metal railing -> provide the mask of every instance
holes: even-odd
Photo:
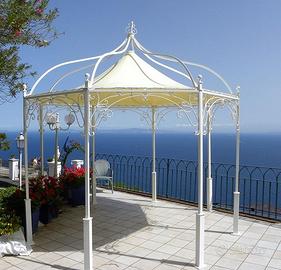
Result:
[[[240,202],[240,212],[251,215],[266,218],[277,220],[281,220],[281,169],[277,168],[272,168],[249,166],[240,166],[239,178]],[[192,203],[197,203],[197,162],[193,161],[180,160],[165,158],[158,158],[156,161],[157,183],[157,195],[166,198]],[[96,159],[105,159],[109,161],[114,173],[114,187],[124,190],[148,194],[151,194],[151,177],[152,159],[148,157],[127,156],[104,154],[97,154]],[[231,210],[233,206],[233,195],[235,179],[235,165],[228,164],[212,163],[213,191],[213,202],[214,208]],[[206,203],[206,191],[207,165],[205,162],[204,167],[204,203]]]
[[[240,204],[240,212],[251,215],[276,220],[281,220],[281,169],[275,168],[248,166],[240,166],[239,178]],[[197,162],[193,161],[179,160],[167,158],[156,158],[157,185],[157,195],[161,197],[191,203],[197,203]],[[95,159],[105,159],[109,161],[114,174],[114,187],[125,191],[136,192],[146,194],[151,194],[151,181],[152,159],[147,157],[101,154],[97,154]],[[219,209],[232,210],[233,204],[233,195],[235,179],[235,165],[216,163],[212,163],[213,191],[213,207]],[[206,192],[207,164],[204,162],[204,203],[206,203]],[[7,175],[8,162],[3,160],[0,169],[0,177],[1,175],[1,169]]]

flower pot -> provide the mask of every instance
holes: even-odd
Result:
[[[50,210],[50,206],[47,204],[45,204],[40,206],[39,221],[44,224],[46,225],[47,224],[52,220],[52,215]]]
[[[33,210],[32,213],[32,233],[33,233],[37,232],[38,228],[39,221],[39,217],[40,213],[39,208],[37,208]]]
[[[57,218],[58,216],[59,210],[57,206],[55,205],[51,205],[53,206],[49,206],[49,211],[52,217],[53,218]]]
[[[80,205],[84,205],[85,203],[85,187],[83,184],[82,186],[73,188],[69,188],[69,201],[71,205],[75,206]]]
[[[39,221],[40,210],[39,212],[39,206],[38,208],[32,209],[32,213],[30,214],[32,214],[31,219],[32,217],[32,233],[34,234],[36,231],[37,233]],[[22,218],[22,221],[23,231],[26,238],[26,223],[25,214]]]

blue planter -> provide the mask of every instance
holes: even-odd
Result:
[[[83,205],[85,204],[85,187],[83,184],[82,186],[75,188],[70,188],[69,191],[69,201],[72,206]]]
[[[48,224],[52,219],[52,215],[51,213],[50,206],[47,204],[43,205],[40,206],[40,211],[39,218],[40,222],[44,224]]]
[[[35,208],[37,209],[33,210],[32,215],[32,231],[33,233],[37,232],[38,228],[39,219],[39,215],[40,213],[39,208]]]

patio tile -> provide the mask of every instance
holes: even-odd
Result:
[[[4,261],[1,261],[0,266],[0,270],[4,270],[10,268],[8,267],[12,267],[13,266],[9,263]]]
[[[79,252],[75,252],[68,255],[66,257],[73,260],[77,262],[83,262],[84,260],[84,253],[81,251],[77,251]]]
[[[250,255],[246,258],[245,262],[256,264],[260,265],[265,266],[269,263],[270,259],[270,258],[257,255]]]
[[[258,247],[273,249],[276,249],[278,247],[278,243],[270,241],[266,241],[260,240],[257,244]]]
[[[66,268],[69,267],[69,268],[78,263],[77,262],[77,261],[72,260],[66,257],[64,257],[56,261],[52,264],[53,268],[66,267]]]
[[[147,259],[142,259],[132,265],[134,267],[138,269],[143,270],[153,269],[162,264],[158,261]]]
[[[124,269],[131,270],[150,270],[154,269],[173,270],[187,270],[194,269],[195,251],[195,220],[196,208],[159,200],[157,204],[152,204],[149,199],[139,196],[118,192],[113,193],[105,192],[97,195],[98,203],[94,210],[93,237],[94,242],[93,261],[95,269],[104,270]],[[266,269],[271,270],[281,269],[280,263],[281,257],[281,229],[265,222],[261,222],[248,218],[241,218],[240,225],[242,233],[239,237],[226,233],[232,231],[232,215],[220,213],[219,212],[206,213],[205,256],[206,269],[220,270],[225,269],[251,269],[255,270]],[[83,269],[83,229],[82,218],[84,214],[84,207],[73,208],[65,206],[63,213],[46,226],[40,226],[38,231],[34,238],[35,242],[31,256],[5,257],[1,258],[0,269],[24,269],[28,270],[39,269],[52,269],[65,267],[71,270]]]
[[[259,265],[251,263],[244,262],[244,264],[243,262],[239,268],[239,270],[251,270],[249,269],[258,270],[263,270],[267,268],[264,266]]]
[[[123,264],[129,266],[138,261],[139,260],[141,259],[136,256],[130,255],[128,254],[124,254],[126,255],[121,255],[114,259],[115,262]]]
[[[127,268],[129,266],[119,263],[118,263],[114,261],[111,261],[107,263],[102,265],[96,269],[100,270],[122,270]]]
[[[281,257],[278,258],[280,259],[274,258],[272,258],[269,263],[268,266],[273,268],[280,269],[281,269]]]
[[[241,261],[238,261],[230,259],[224,257],[220,259],[216,262],[215,266],[216,265],[217,266],[224,267],[228,269],[233,269],[231,270],[238,269],[241,264]]]

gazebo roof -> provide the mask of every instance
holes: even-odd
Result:
[[[98,91],[113,89],[128,89],[137,90],[141,89],[160,90],[176,90],[183,89],[187,90],[189,87],[179,83],[165,75],[150,65],[141,58],[133,51],[128,51],[113,65],[100,75],[96,78],[94,84],[90,87],[89,91]]]
[[[65,74],[57,80],[49,92],[37,94],[33,94],[34,90],[42,79],[53,70],[63,66],[86,61],[96,61],[96,63],[85,67],[95,67],[88,84],[88,88],[90,95],[90,102],[91,106],[100,106],[110,108],[143,107],[177,107],[198,105],[198,85],[194,80],[188,66],[182,61],[175,57],[151,53],[145,49],[136,39],[132,30],[123,42],[117,49],[99,56],[66,62],[53,67],[44,73],[36,82],[27,97],[27,99],[32,99],[41,104],[68,105],[84,105],[84,100],[83,95],[85,90],[85,86],[74,87],[63,91],[54,89],[58,84],[69,76],[83,69],[77,69]],[[215,102],[217,100],[237,100],[240,98],[235,94],[208,90],[201,88],[204,93],[204,101],[205,105],[209,101]],[[191,83],[191,87],[178,82],[161,72],[137,55],[135,50],[139,52],[145,58],[149,59],[149,62],[154,62],[155,66],[171,71],[179,75],[184,76],[187,82]],[[98,74],[98,68],[101,62],[114,55],[121,57],[114,64],[101,74]],[[159,62],[155,59],[167,60],[178,64],[184,68],[183,72]]]

